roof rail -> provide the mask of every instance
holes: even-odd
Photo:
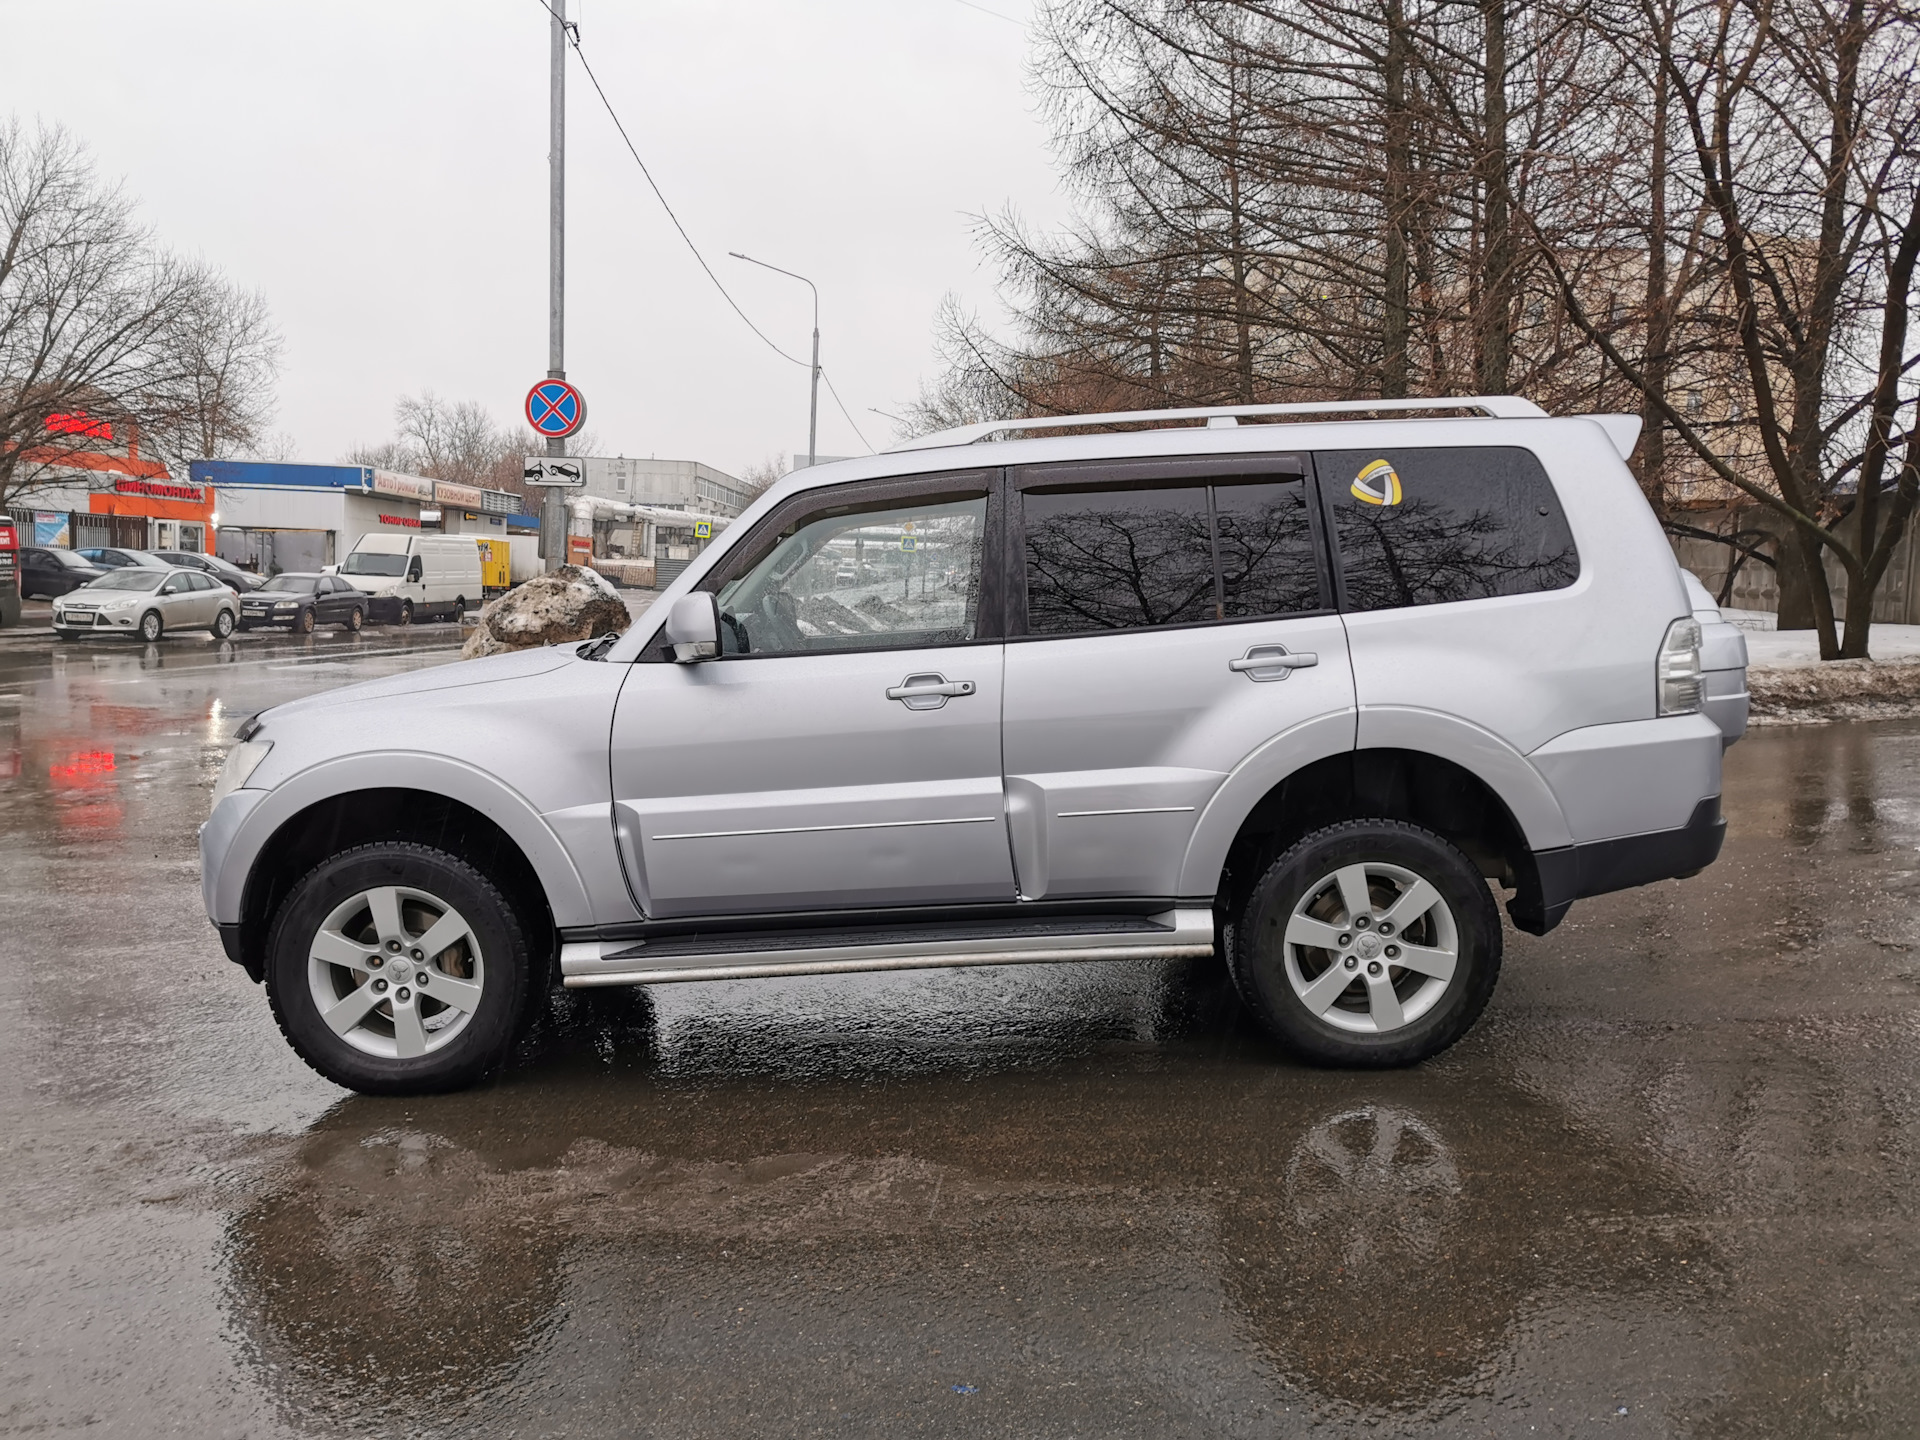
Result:
[[[1340,401],[1185,408],[1060,416],[984,422],[936,432],[889,447],[894,452],[972,444],[1005,433],[1105,424],[1205,420],[1209,429],[1237,426],[1239,419],[1275,416],[1477,409],[1487,416],[1499,418],[1544,418],[1548,412],[1518,396],[1475,396],[1447,398]]]

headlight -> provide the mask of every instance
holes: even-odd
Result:
[[[243,786],[271,750],[272,740],[249,740],[236,743],[229,751],[219,779],[214,789],[210,808],[216,808],[230,793]]]
[[[1702,685],[1702,631],[1698,622],[1689,617],[1676,620],[1669,626],[1659,652],[1656,669],[1658,712],[1662,716],[1695,713],[1700,709]]]
[[[273,608],[277,611],[285,610],[289,611],[297,608],[297,602],[276,602]]]

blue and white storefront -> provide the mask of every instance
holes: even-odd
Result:
[[[189,469],[194,483],[213,488],[215,551],[223,559],[263,574],[317,570],[340,562],[365,535],[441,529],[449,511],[462,522],[446,527],[505,535],[504,513],[518,509],[518,497],[363,466],[234,461],[193,461]]]

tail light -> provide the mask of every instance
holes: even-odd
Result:
[[[1667,630],[1659,651],[1656,669],[1657,713],[1662,716],[1696,713],[1700,710],[1702,685],[1702,630],[1697,620],[1687,617],[1673,621]]]

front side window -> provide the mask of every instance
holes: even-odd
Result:
[[[889,502],[868,508],[849,507],[798,518],[748,570],[718,591],[722,655],[752,655],[956,644],[975,639],[979,632],[979,596],[987,504],[985,495],[929,503]]]
[[[1349,610],[1363,611],[1548,591],[1571,585],[1580,572],[1577,552],[1559,500],[1542,466],[1530,451],[1512,447],[1452,447],[1318,452],[1315,461],[1323,488],[1331,500]]]
[[[1028,489],[1023,496],[1027,633],[1045,635],[1281,616],[1320,609],[1324,604],[1304,480],[1264,476],[1145,488]]]

